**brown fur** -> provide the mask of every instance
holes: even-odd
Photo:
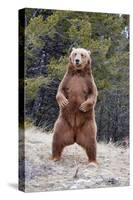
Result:
[[[91,70],[91,62],[89,57],[87,64],[80,70],[75,69],[72,62],[70,61],[67,72],[64,77],[59,86],[56,97],[58,103],[60,107],[60,112],[57,120],[54,127],[54,133],[52,147],[52,156],[53,160],[58,160],[60,159],[63,148],[68,145],[74,144],[75,142],[83,147],[86,151],[90,163],[91,162],[96,162],[96,131],[97,131],[95,119],[95,112],[94,110],[97,98],[97,89],[93,77]]]

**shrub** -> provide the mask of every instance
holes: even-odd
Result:
[[[68,58],[66,57],[62,57],[58,60],[57,60],[54,58],[52,58],[49,65],[48,66],[48,72],[49,76],[51,79],[55,77],[57,77],[61,80],[63,77],[66,71],[66,69],[68,62]]]
[[[49,78],[48,78],[41,76],[40,77],[27,79],[25,81],[25,87],[26,95],[26,99],[34,100],[36,98],[38,90],[39,89],[41,85],[45,83],[46,85],[49,81]]]

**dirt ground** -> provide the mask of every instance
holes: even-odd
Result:
[[[63,152],[61,161],[54,162],[48,158],[51,156],[51,151],[52,133],[45,133],[40,130],[34,128],[26,129],[25,136],[25,192],[50,191],[61,190],[80,189],[121,186],[129,186],[129,148],[117,147],[113,144],[98,143],[97,151],[99,166],[98,168],[88,165],[88,160],[84,150],[76,144],[66,147]],[[20,136],[20,143],[22,142]]]

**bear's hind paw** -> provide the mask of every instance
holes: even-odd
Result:
[[[51,160],[55,161],[55,162],[60,160],[60,157],[51,156],[50,159]]]
[[[89,164],[90,167],[97,167],[95,168],[99,167],[99,165],[97,161],[90,161]]]

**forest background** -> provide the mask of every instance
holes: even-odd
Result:
[[[129,15],[116,14],[96,13],[52,10],[38,9],[25,9],[25,26],[20,22],[20,33],[24,31],[25,35],[24,39],[25,43],[24,50],[25,80],[24,84],[25,88],[25,126],[26,128],[33,125],[42,128],[46,131],[51,131],[58,114],[59,109],[55,98],[58,86],[66,70],[68,62],[68,57],[72,47],[80,47],[88,49],[91,51],[92,61],[92,70],[99,93],[96,109],[96,119],[98,128],[97,137],[98,141],[111,142],[109,141],[127,143],[129,136]],[[20,46],[23,45],[22,38],[20,38]]]

